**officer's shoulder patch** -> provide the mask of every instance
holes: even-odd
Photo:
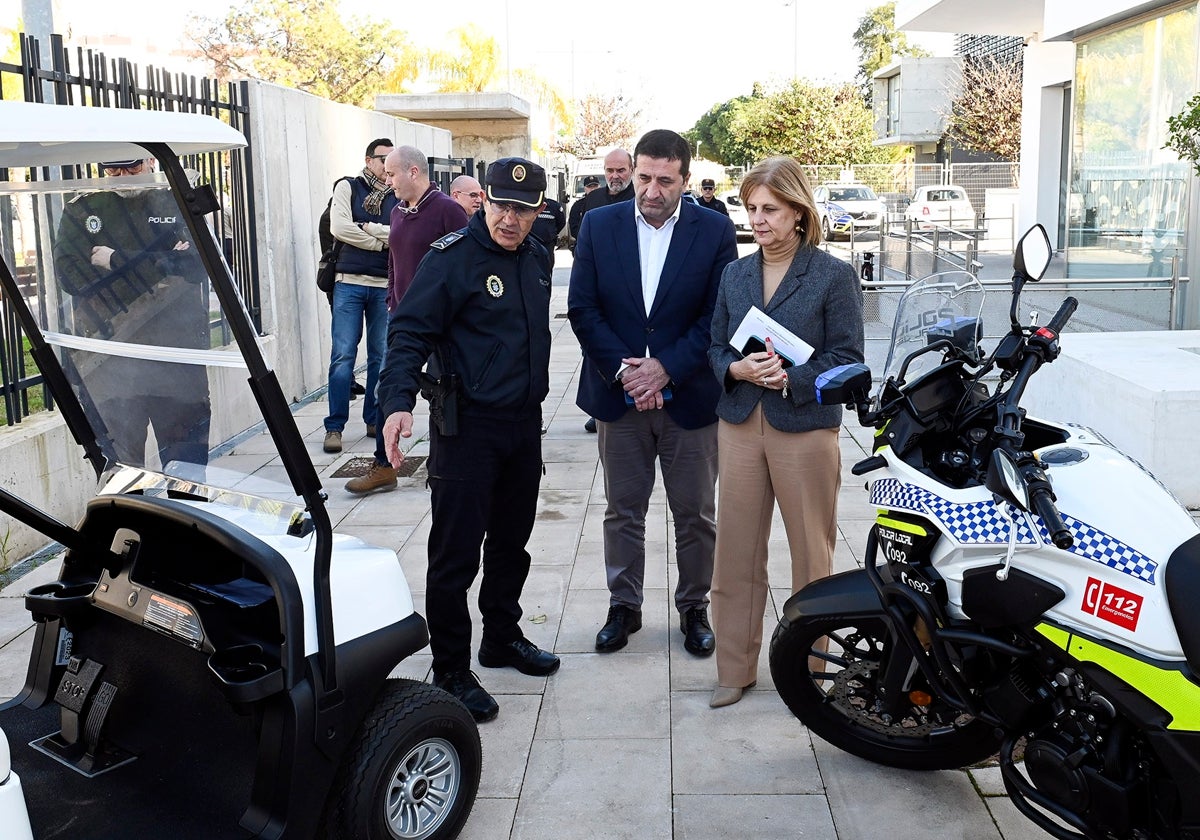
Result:
[[[463,231],[454,231],[445,235],[439,239],[431,243],[430,247],[437,250],[441,251],[445,250],[464,238],[465,235]]]

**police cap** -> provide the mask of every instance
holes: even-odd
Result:
[[[584,187],[591,187],[600,185],[600,181],[597,175],[589,175],[584,178],[583,183]]]
[[[544,202],[546,183],[545,171],[542,167],[524,158],[511,157],[497,160],[489,166],[486,175],[486,193],[490,201],[510,202],[529,207],[540,207]]]

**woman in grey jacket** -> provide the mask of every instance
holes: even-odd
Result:
[[[756,681],[768,587],[767,556],[774,503],[777,499],[790,546],[792,591],[830,572],[836,537],[836,505],[840,482],[839,430],[842,408],[817,404],[814,387],[816,376],[837,365],[863,361],[862,297],[857,275],[850,265],[820,250],[818,216],[810,187],[800,166],[793,158],[777,157],[765,160],[748,173],[738,190],[761,250],[728,265],[723,274],[712,322],[709,362],[724,388],[718,406],[719,495],[715,566],[711,593],[719,684],[709,701],[712,708],[736,703]],[[765,340],[766,350],[731,346],[731,340],[752,306],[814,348],[809,359],[786,359]]]

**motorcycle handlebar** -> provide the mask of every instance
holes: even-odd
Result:
[[[1042,489],[1031,494],[1031,502],[1035,511],[1042,519],[1054,545],[1061,549],[1069,549],[1073,544],[1073,536],[1066,526],[1048,490]]]
[[[1047,328],[1056,334],[1060,333],[1077,309],[1078,303],[1077,299],[1069,296],[1063,301],[1058,310],[1047,325]]]

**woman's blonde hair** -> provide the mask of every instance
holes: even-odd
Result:
[[[800,214],[800,247],[820,245],[821,239],[819,218],[810,184],[800,164],[793,157],[777,156],[762,160],[746,174],[739,188],[739,196],[744,206],[753,190],[763,185]]]

